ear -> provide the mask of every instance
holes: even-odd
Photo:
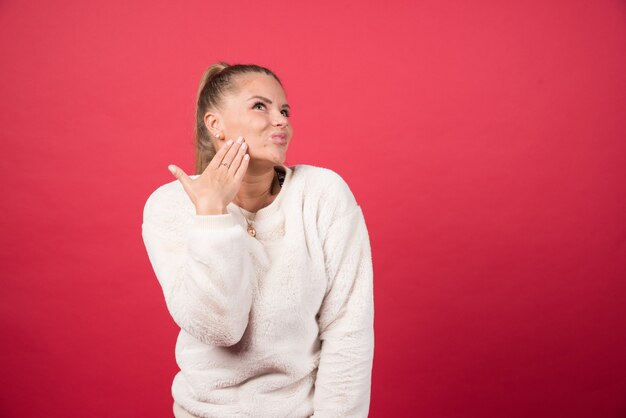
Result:
[[[221,119],[221,115],[216,112],[207,112],[204,116],[204,123],[208,130],[209,134],[212,139],[218,139],[218,134],[221,140],[223,133],[223,125]]]

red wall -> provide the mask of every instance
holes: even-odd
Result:
[[[375,274],[376,342],[371,417],[625,417],[626,411],[626,2],[620,1],[520,1],[253,2],[3,1],[0,5],[0,168],[2,179],[0,258],[2,264],[0,412],[1,417],[170,417],[176,327],[169,315],[143,246],[140,229],[144,199],[159,185],[172,180],[166,166],[172,162],[192,171],[193,98],[204,67],[219,60],[267,65],[281,76],[293,109],[294,138],[288,161],[332,168],[347,180],[364,209],[372,242]]]

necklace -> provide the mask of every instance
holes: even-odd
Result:
[[[253,225],[254,219],[256,216],[256,212],[255,212],[250,220],[243,212],[241,208],[237,205],[239,209],[247,224],[247,231],[250,236],[255,237],[256,237],[256,230]],[[271,191],[273,187],[274,183],[274,179],[273,179],[269,189],[264,193],[260,196],[263,196]],[[273,178],[276,178],[276,174],[275,177]]]
[[[252,218],[253,219],[248,219],[243,213],[240,208],[240,210],[245,219],[247,223],[247,231],[251,237],[256,237],[256,231],[252,224],[253,221],[255,216],[256,216],[256,212],[254,215]]]

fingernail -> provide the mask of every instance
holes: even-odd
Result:
[[[175,172],[175,167],[173,165],[169,165],[168,168],[168,169],[173,175]]]
[[[237,139],[237,143],[241,144],[243,141],[242,135],[241,137],[240,135]]]
[[[227,141],[227,145],[230,145],[228,146],[232,145],[233,141],[234,140],[230,139]]]

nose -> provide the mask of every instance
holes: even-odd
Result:
[[[284,115],[283,116],[282,111],[279,110],[275,115],[273,119],[274,125],[279,126],[286,126],[289,122],[288,118]]]

